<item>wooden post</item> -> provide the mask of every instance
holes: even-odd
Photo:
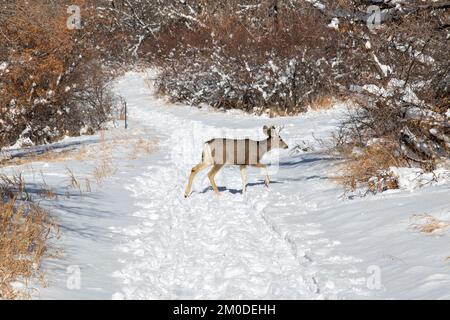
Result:
[[[126,100],[124,104],[125,110],[125,129],[128,129],[127,116],[127,105]]]

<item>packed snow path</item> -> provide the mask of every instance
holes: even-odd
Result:
[[[345,106],[337,106],[333,109],[305,113],[297,117],[270,119],[237,113],[226,113],[169,104],[153,95],[148,74],[130,72],[116,82],[114,89],[126,99],[129,112],[130,130],[114,129],[111,133],[133,138],[159,138],[158,149],[132,160],[127,156],[135,147],[135,142],[125,143],[113,151],[117,172],[86,195],[66,198],[63,186],[67,183],[67,167],[82,176],[89,176],[93,169],[91,161],[73,159],[60,163],[36,162],[25,176],[26,181],[41,182],[38,171],[43,171],[48,184],[61,194],[57,201],[48,202],[49,208],[60,224],[62,236],[57,244],[65,251],[62,258],[43,261],[49,286],[38,290],[36,298],[63,299],[184,299],[195,298],[270,299],[427,298],[450,299],[450,265],[447,233],[439,233],[427,236],[411,229],[411,215],[427,213],[443,220],[450,220],[450,189],[448,184],[438,184],[419,189],[394,190],[380,194],[350,199],[343,197],[343,188],[332,178],[337,176],[340,161],[326,154],[326,144],[345,111]],[[264,138],[262,127],[267,124],[284,125],[283,138],[290,146],[290,150],[269,154],[271,185],[267,189],[259,169],[249,169],[247,194],[243,196],[239,169],[231,166],[223,168],[215,178],[222,194],[218,197],[214,195],[205,171],[196,176],[191,196],[186,200],[183,195],[191,168],[200,161],[203,142],[215,137]],[[92,143],[100,137],[81,137],[59,143],[58,147],[69,148],[82,146],[95,153]],[[74,288],[72,281],[77,275],[81,276],[79,286]]]
[[[330,182],[316,168],[322,169],[328,158],[320,153],[294,157],[280,153],[279,169],[276,163],[272,168],[272,184],[266,188],[259,170],[251,170],[247,195],[242,195],[239,170],[235,167],[225,167],[216,178],[222,196],[215,196],[206,177],[208,169],[197,176],[191,196],[185,200],[183,193],[191,167],[200,160],[203,142],[213,137],[226,136],[263,138],[261,129],[264,123],[286,124],[283,134],[293,144],[311,136],[311,119],[305,118],[297,121],[294,128],[289,118],[276,121],[243,115],[229,115],[191,110],[186,107],[168,106],[153,97],[141,74],[133,74],[118,83],[118,92],[127,100],[131,117],[156,130],[160,136],[159,156],[127,187],[133,194],[140,208],[134,215],[141,218],[141,222],[135,226],[115,231],[127,234],[129,241],[118,246],[116,250],[134,253],[133,261],[127,260],[122,269],[113,274],[124,282],[124,289],[114,297],[137,298],[279,298],[296,299],[338,297],[342,290],[353,295],[365,281],[352,266],[353,257],[335,256],[328,263],[340,263],[346,266],[335,273],[328,273],[324,279],[319,271],[327,262],[321,257],[332,252],[337,243],[322,237],[320,225],[308,223],[304,216],[321,204],[308,198],[311,193],[325,192]],[[314,123],[316,134],[329,133],[338,119],[322,115],[323,121]],[[318,245],[321,250],[309,252]]]

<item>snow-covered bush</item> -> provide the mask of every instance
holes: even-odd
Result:
[[[337,54],[334,44],[339,36],[338,32],[328,27],[326,21],[317,9],[306,3],[299,8],[286,4],[277,8],[275,12],[270,10],[270,2],[248,7],[232,2],[227,7],[213,13],[211,8],[205,7],[204,11],[212,13],[197,16],[198,23],[188,26],[181,24],[169,25],[159,33],[158,40],[153,43],[151,62],[161,69],[157,82],[161,93],[168,95],[174,101],[181,101],[196,105],[204,103],[223,109],[242,109],[248,112],[260,113],[268,111],[277,114],[294,114],[304,111],[310,102],[318,96],[327,94],[335,88],[332,76],[332,64]]]
[[[349,90],[355,97],[358,107],[350,112],[347,120],[343,122],[339,139],[341,149],[356,162],[349,166],[349,177],[357,181],[367,182],[370,177],[386,170],[391,166],[403,166],[420,167],[426,170],[434,170],[437,164],[450,157],[450,128],[448,120],[450,104],[450,49],[448,27],[448,13],[444,2],[440,1],[425,5],[419,1],[412,1],[405,4],[381,4],[383,21],[377,28],[370,30],[364,20],[358,20],[357,14],[341,17],[343,29],[345,21],[349,27],[345,30],[347,42],[345,46],[352,50],[353,54],[347,56],[340,72],[343,76],[348,77]],[[352,152],[355,148],[363,151],[356,154]],[[345,67],[350,66],[353,70]]]

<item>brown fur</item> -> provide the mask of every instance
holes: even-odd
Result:
[[[214,178],[218,171],[225,165],[239,165],[241,173],[243,185],[243,192],[246,192],[246,174],[245,170],[248,165],[265,170],[265,183],[268,188],[270,181],[266,165],[260,163],[262,156],[273,148],[279,147],[282,148],[288,148],[287,144],[283,141],[275,127],[270,127],[264,126],[263,131],[268,137],[266,140],[258,141],[247,139],[227,139],[219,138],[210,140],[205,143],[202,155],[202,162],[192,168],[189,178],[185,193],[185,197],[189,196],[192,186],[193,181],[198,172],[210,166],[213,166],[209,172],[208,177],[215,193],[219,194]]]

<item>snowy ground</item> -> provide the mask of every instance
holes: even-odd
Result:
[[[129,73],[117,81],[116,91],[127,99],[130,115],[130,130],[114,129],[105,137],[114,146],[110,149],[108,161],[114,163],[115,173],[81,196],[74,191],[60,190],[60,197],[48,205],[61,224],[62,237],[58,244],[65,250],[61,258],[45,260],[49,287],[40,289],[35,298],[52,299],[95,298],[158,299],[220,298],[285,299],[450,298],[450,252],[448,230],[425,236],[410,227],[412,214],[428,213],[440,219],[450,220],[450,187],[447,183],[411,190],[399,190],[349,199],[343,196],[343,189],[334,181],[340,161],[326,154],[318,140],[329,138],[344,113],[343,105],[327,111],[311,112],[298,117],[271,119],[233,113],[219,113],[202,109],[170,105],[154,97],[143,73]],[[183,195],[190,169],[201,159],[202,142],[217,136],[263,138],[261,127],[265,124],[285,125],[282,135],[292,150],[273,154],[266,159],[279,162],[271,166],[272,184],[267,189],[258,170],[250,168],[247,195],[242,194],[239,170],[228,166],[218,174],[216,181],[221,190],[220,198],[214,195],[206,177],[207,170],[197,176],[191,197],[186,200]],[[49,186],[67,185],[67,167],[81,178],[87,177],[96,165],[96,160],[71,160],[55,163],[37,163],[21,168],[27,172],[25,179],[38,182],[43,174]],[[127,157],[137,138],[148,139],[158,137],[158,147],[149,154]],[[77,148],[83,146],[97,154],[104,152],[99,136],[66,142],[61,145]],[[305,152],[293,152],[293,146],[308,144],[313,150]],[[80,289],[72,284],[78,267],[80,271]]]

